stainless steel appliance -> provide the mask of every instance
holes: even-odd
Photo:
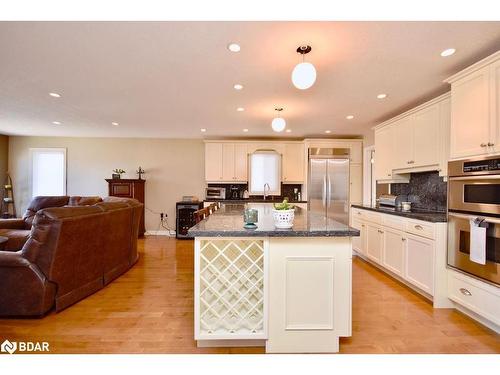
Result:
[[[492,156],[449,162],[448,167],[449,178],[448,197],[448,265],[494,284],[500,285],[500,156]],[[481,226],[486,227],[486,264],[479,264],[470,260],[470,219],[481,221]]]
[[[383,206],[391,208],[399,208],[402,206],[402,202],[407,201],[407,197],[408,196],[404,195],[403,195],[382,194],[379,198],[378,202],[380,206]]]
[[[348,225],[349,217],[349,148],[310,148],[309,153],[308,198],[308,209],[312,212],[321,214]]]
[[[226,197],[226,189],[222,187],[207,187],[206,190],[206,199],[225,199]]]

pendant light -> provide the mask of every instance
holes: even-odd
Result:
[[[281,117],[280,116],[280,112],[283,111],[283,108],[275,108],[276,113],[277,111],[278,116],[273,119],[271,124],[273,131],[277,132],[281,132],[285,129],[286,125],[286,121]]]
[[[301,46],[297,48],[297,53],[302,54],[303,61],[295,66],[292,73],[292,82],[297,89],[304,90],[310,88],[315,83],[316,79],[316,70],[313,64],[304,61],[305,59],[305,54],[309,53],[313,49],[308,45],[306,46]]]

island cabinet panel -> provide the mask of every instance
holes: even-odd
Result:
[[[267,338],[267,251],[267,240],[254,238],[208,238],[195,240],[195,307],[195,340],[261,340]]]
[[[269,261],[270,265],[269,288],[269,332],[266,344],[266,353],[338,352],[339,348],[339,337],[351,335],[351,280],[352,254],[350,238],[344,237],[334,238],[293,238],[269,239],[270,243]]]

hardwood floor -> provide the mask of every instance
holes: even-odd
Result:
[[[48,341],[52,353],[264,353],[264,348],[197,348],[193,336],[193,242],[153,236],[140,241],[141,259],[131,270],[97,293],[57,314],[52,313],[42,319],[0,319],[0,340],[27,341]],[[353,337],[341,339],[341,353],[500,353],[500,336],[452,309],[435,310],[428,301],[356,257],[353,264]]]

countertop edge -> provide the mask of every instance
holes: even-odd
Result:
[[[351,204],[351,207],[354,208],[362,209],[380,213],[385,214],[407,218],[411,219],[424,221],[434,223],[447,223],[446,212],[421,212],[423,213],[413,212],[392,211],[385,209],[381,209],[377,207],[368,206],[357,204]]]

